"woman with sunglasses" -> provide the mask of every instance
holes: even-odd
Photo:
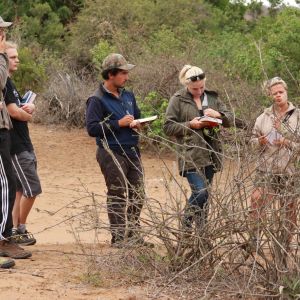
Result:
[[[164,132],[169,136],[174,136],[176,139],[179,171],[181,175],[187,178],[192,193],[188,200],[183,219],[183,226],[188,230],[192,228],[193,221],[195,221],[196,228],[200,229],[204,226],[207,215],[207,211],[208,193],[207,188],[212,181],[215,173],[220,170],[222,163],[221,144],[218,137],[219,123],[225,127],[229,127],[233,119],[232,113],[226,109],[225,105],[220,101],[216,92],[205,90],[206,79],[205,74],[199,67],[189,65],[185,65],[178,76],[183,88],[175,93],[171,98],[166,113],[166,118],[164,126]],[[215,117],[217,122],[206,121],[202,116]]]

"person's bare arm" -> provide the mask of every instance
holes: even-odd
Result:
[[[21,109],[30,114],[34,114],[33,113],[35,110],[35,105],[32,103],[27,103],[23,105],[22,105]]]
[[[14,119],[21,121],[30,121],[32,119],[32,115],[21,108],[20,108],[14,103],[10,103],[12,104],[7,105],[7,109],[10,116]]]

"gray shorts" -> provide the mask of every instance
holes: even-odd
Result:
[[[36,157],[34,151],[24,151],[17,154],[12,155],[12,161],[14,169],[16,175],[17,187],[17,191],[21,191],[25,197],[34,197],[42,193],[40,181],[37,172],[37,162]]]

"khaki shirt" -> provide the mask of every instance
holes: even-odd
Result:
[[[288,109],[284,118],[289,115],[287,120],[282,122],[281,127],[275,132],[281,137],[288,139],[290,143],[289,147],[280,147],[268,143],[267,145],[261,146],[258,141],[258,136],[269,136],[274,129],[274,121],[276,118],[274,111],[273,106],[266,109],[256,120],[252,133],[251,143],[258,152],[259,150],[259,157],[257,163],[257,169],[261,171],[273,174],[279,174],[293,175],[297,170],[297,164],[299,159],[300,141],[300,110],[294,107],[293,103],[289,103]]]

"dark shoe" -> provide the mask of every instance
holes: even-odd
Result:
[[[182,221],[182,227],[186,230],[192,229],[193,224],[194,220],[194,213],[192,213],[190,206],[187,210],[186,208]]]
[[[2,268],[7,269],[13,267],[15,264],[14,260],[10,258],[6,258],[0,257],[0,268]]]
[[[242,249],[246,251],[246,252],[253,253],[257,252],[259,250],[261,243],[261,239],[256,237],[250,237],[248,241],[242,245]]]
[[[28,251],[26,251],[13,241],[11,240],[3,240],[1,241],[0,242],[0,256],[9,257],[16,259],[24,259],[28,258],[32,256],[32,253]]]
[[[118,236],[114,235],[113,234],[111,241],[111,247],[116,248],[123,248],[124,240],[124,239]]]
[[[129,245],[123,240],[119,240],[121,241],[117,241],[111,242],[111,247],[114,248],[120,249],[122,248],[126,248],[128,247],[129,249]]]
[[[111,246],[112,248],[123,249],[123,248],[126,249],[126,248],[128,249],[136,247],[133,242],[128,239],[121,239],[119,240],[113,241],[111,242]]]
[[[124,248],[128,248],[145,247],[154,248],[154,244],[149,242],[146,242],[142,237],[134,235],[134,236],[129,237],[126,239],[116,241],[111,243],[111,247],[116,248],[120,248],[118,249]]]
[[[138,234],[134,234],[130,237],[128,237],[127,242],[129,245],[136,246],[142,246],[152,248],[154,248],[155,245],[153,243],[145,241],[143,237],[142,237]]]
[[[36,244],[36,240],[32,234],[26,230],[25,233],[22,233],[17,230],[13,230],[13,231],[12,235],[10,239],[14,241],[14,242],[23,246],[27,246]]]
[[[197,229],[197,230],[201,232],[204,229],[207,222],[207,215],[205,210],[200,210],[196,212],[195,217],[195,226]]]

